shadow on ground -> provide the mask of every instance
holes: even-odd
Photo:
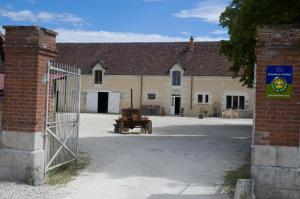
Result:
[[[223,195],[218,196],[214,194],[215,195],[181,195],[165,194],[154,194],[147,198],[148,199],[225,199]]]
[[[154,128],[152,135],[113,135],[109,133],[105,136],[80,138],[80,150],[84,152],[88,152],[92,159],[91,163],[86,170],[88,172],[99,172],[104,173],[111,178],[127,178],[137,176],[161,178],[165,178],[177,182],[174,184],[169,184],[170,187],[188,183],[195,185],[208,186],[214,186],[221,182],[224,171],[240,164],[246,154],[250,151],[251,141],[251,126],[247,125],[180,125]]]

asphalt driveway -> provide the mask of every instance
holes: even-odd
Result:
[[[112,133],[114,120],[119,116],[113,115],[81,114],[80,150],[88,153],[92,160],[89,166],[73,181],[64,188],[69,194],[64,198],[75,199],[80,199],[84,198],[91,199],[184,199],[222,199],[227,197],[220,193],[220,185],[225,171],[242,163],[244,157],[250,151],[252,120],[246,119],[230,119],[208,118],[201,120],[196,118],[166,117],[151,117],[153,124],[153,135],[138,135],[133,133],[140,131],[135,129],[131,135],[121,135]]]

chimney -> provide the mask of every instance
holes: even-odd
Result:
[[[191,50],[191,52],[194,48],[194,40],[193,36],[190,37],[189,46],[189,50]]]

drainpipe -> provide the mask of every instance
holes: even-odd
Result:
[[[192,80],[194,80],[194,76],[192,74],[191,79],[191,85],[190,98],[190,110],[192,110],[193,106],[193,85],[194,81]]]
[[[131,96],[130,94],[131,100],[131,104],[130,108],[133,108],[133,89],[131,89]]]
[[[141,77],[140,86],[140,108],[142,108],[142,104],[143,92],[143,75],[141,75],[140,79]]]

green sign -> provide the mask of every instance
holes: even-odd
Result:
[[[293,67],[289,65],[283,66],[278,66],[268,65],[266,69],[266,86],[267,84],[266,91],[266,96],[272,98],[290,98],[292,94],[292,87],[293,79],[292,81],[293,73]]]

